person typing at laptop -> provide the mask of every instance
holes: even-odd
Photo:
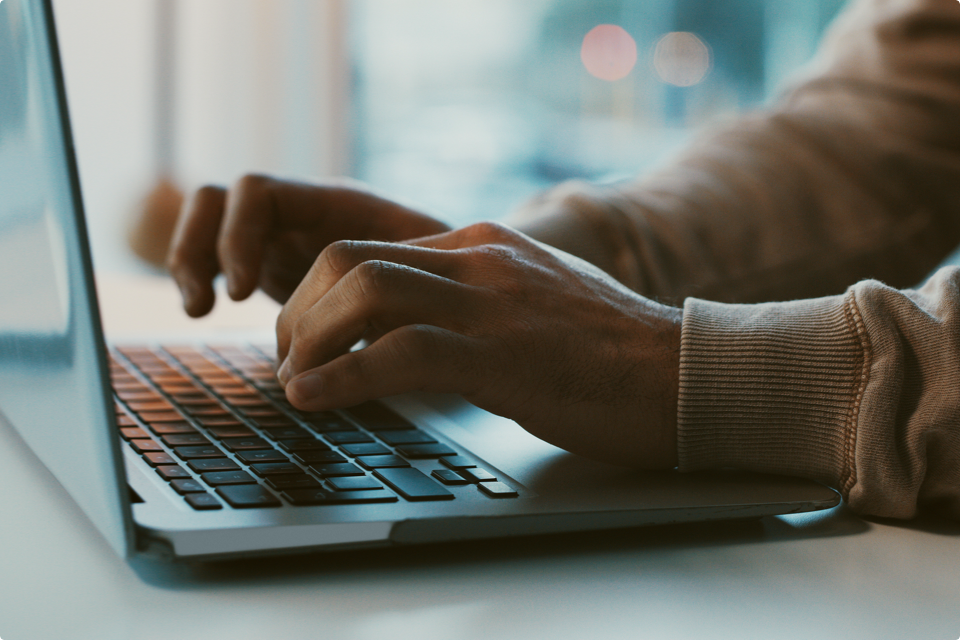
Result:
[[[190,316],[203,316],[214,306],[213,279],[223,272],[232,298],[241,301],[259,287],[284,305],[277,324],[280,379],[295,407],[320,411],[414,390],[456,393],[568,451],[617,464],[686,470],[726,467],[809,477],[834,486],[858,513],[909,519],[926,508],[960,519],[960,268],[941,268],[920,289],[910,289],[960,243],[960,5],[954,0],[855,0],[827,35],[813,73],[770,109],[707,136],[661,172],[618,186],[565,183],[528,204],[510,227],[489,222],[458,229],[348,182],[308,185],[260,176],[243,177],[231,190],[206,186],[188,200],[168,260]],[[360,338],[370,346],[349,351]]]

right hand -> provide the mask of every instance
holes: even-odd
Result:
[[[357,183],[346,181],[317,185],[285,181],[263,176],[247,175],[230,190],[213,186],[202,187],[188,200],[181,213],[168,256],[168,267],[182,293],[185,311],[192,317],[200,317],[210,312],[215,302],[213,282],[218,273],[225,273],[230,297],[238,301],[246,299],[259,287],[281,304],[286,302],[326,246],[339,240],[376,240],[394,242],[436,234],[450,230],[449,226],[431,217],[374,195]]]

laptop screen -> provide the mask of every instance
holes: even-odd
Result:
[[[1,0],[0,5],[0,411],[120,553],[126,555],[131,529],[128,504],[121,496],[126,489],[106,378],[105,353],[93,286],[93,281],[50,0]]]

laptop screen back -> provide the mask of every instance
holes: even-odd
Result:
[[[126,490],[107,382],[105,355],[93,285],[93,279],[50,0],[3,0],[0,4],[0,411],[122,556],[127,553],[132,529],[128,506],[121,493]]]

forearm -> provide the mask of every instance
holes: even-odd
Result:
[[[533,236],[590,260],[643,294],[679,300],[691,295],[718,300],[745,302],[836,294],[851,283],[870,276],[904,287],[921,280],[960,240],[960,118],[960,6],[951,0],[914,0],[896,3],[866,0],[857,3],[824,44],[817,75],[784,98],[775,108],[707,136],[661,173],[615,187],[564,185],[527,206],[519,226]]]
[[[858,513],[909,519],[925,506],[960,520],[960,379],[960,269],[942,270],[921,291],[898,291],[874,281],[861,282],[843,295],[805,301],[751,305],[729,305],[689,299],[684,308],[677,438],[681,470],[726,467],[809,477],[838,488]]]

